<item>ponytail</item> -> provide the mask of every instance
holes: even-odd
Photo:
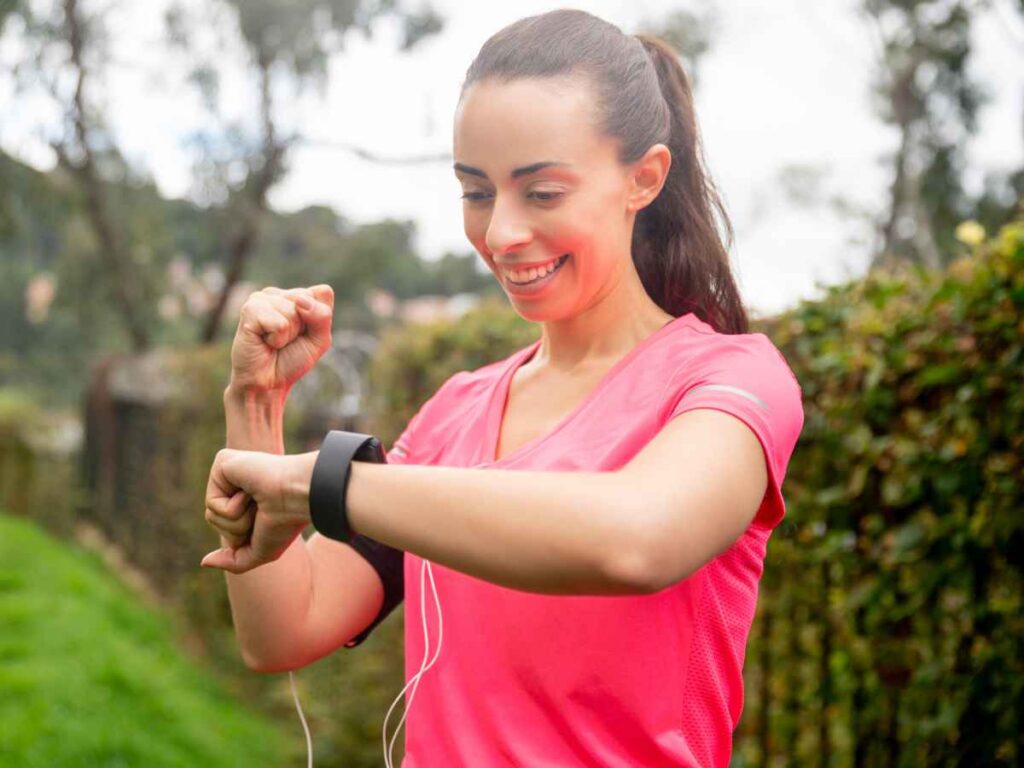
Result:
[[[647,292],[664,310],[676,315],[692,311],[721,333],[748,333],[748,319],[730,268],[727,246],[722,243],[714,218],[715,212],[721,217],[729,246],[733,240],[732,226],[715,186],[707,173],[694,108],[690,82],[673,49],[664,41],[649,35],[636,35],[653,62],[670,118],[668,137],[664,142],[671,152],[673,160],[665,183],[657,198],[638,212],[632,244],[634,262]]]

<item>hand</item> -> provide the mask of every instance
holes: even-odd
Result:
[[[287,390],[310,369],[330,347],[334,297],[333,289],[327,284],[304,288],[283,289],[268,287],[250,294],[241,308],[239,323],[231,350],[231,385],[242,390]]]
[[[319,451],[293,455],[283,455],[254,451],[223,449],[217,453],[210,473],[205,501],[207,522],[219,531],[231,545],[207,554],[200,564],[239,574],[275,560],[279,557],[310,522],[309,489],[313,470]]]

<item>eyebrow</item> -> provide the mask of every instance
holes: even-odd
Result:
[[[570,167],[569,163],[558,161],[541,161],[529,165],[514,169],[510,175],[512,180],[535,173],[545,168],[554,166],[559,167]],[[455,171],[461,172],[466,174],[480,177],[489,180],[489,178],[483,170],[457,162],[453,166]]]

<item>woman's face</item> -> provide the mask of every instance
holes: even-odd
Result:
[[[597,303],[620,283],[632,266],[630,245],[637,191],[630,181],[634,169],[618,163],[616,142],[595,132],[591,90],[586,79],[523,79],[506,83],[489,80],[479,81],[466,90],[455,116],[454,137],[455,173],[463,189],[464,233],[494,273],[520,315],[532,321],[555,320],[570,317]]]

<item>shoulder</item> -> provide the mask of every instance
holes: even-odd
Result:
[[[788,454],[802,429],[804,418],[802,386],[779,348],[764,333],[722,334],[699,322],[691,329],[683,329],[674,340],[672,369],[667,371],[664,404],[668,420],[686,411],[701,408],[716,408],[741,417],[768,441],[776,443]]]
[[[801,391],[800,382],[780,349],[763,333],[726,334],[715,331],[711,326],[694,317],[689,323],[684,324],[666,340],[670,348],[664,358],[674,366],[669,380],[674,383],[687,382],[696,385],[701,377],[713,377],[730,374],[753,379],[761,378],[768,382]]]

